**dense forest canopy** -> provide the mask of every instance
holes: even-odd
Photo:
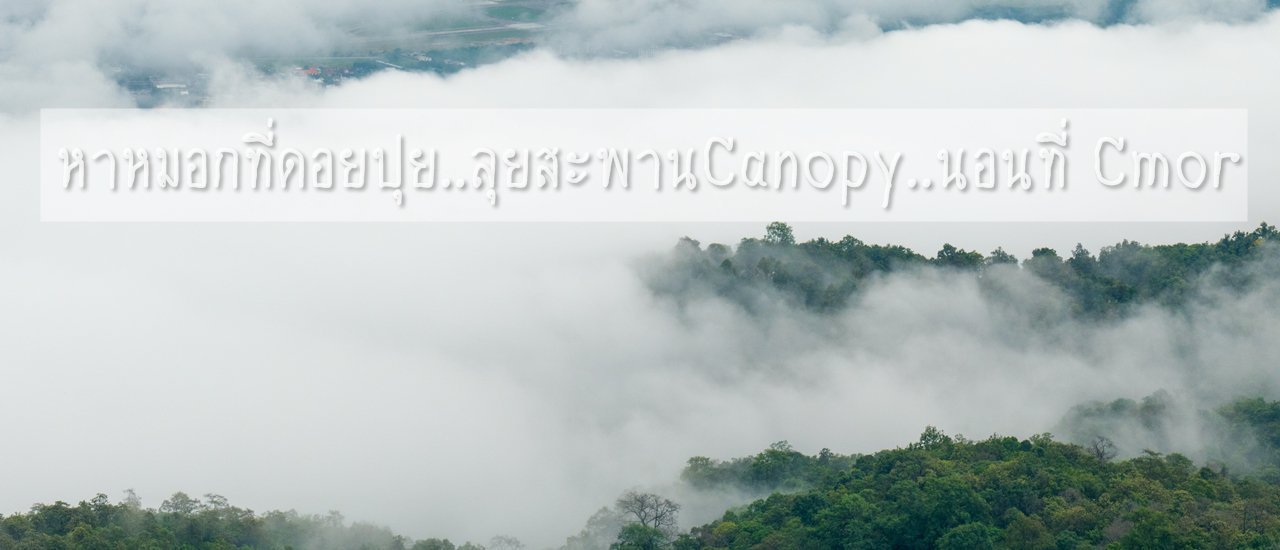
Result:
[[[1154,453],[1123,461],[1110,461],[1105,450],[1055,442],[1046,434],[1024,439],[995,436],[974,442],[929,428],[914,445],[858,457],[831,482],[797,493],[779,493],[726,513],[722,519],[694,529],[673,542],[677,549],[817,548],[1062,549],[1103,548],[1142,549],[1273,548],[1280,543],[1280,484],[1251,477],[1235,477],[1219,469],[1197,465],[1183,455]]]
[[[903,246],[869,244],[849,235],[837,241],[820,238],[797,243],[791,227],[778,221],[769,225],[763,238],[745,238],[735,248],[722,244],[703,245],[692,238],[682,239],[672,261],[648,274],[649,285],[661,294],[679,297],[695,291],[709,291],[734,300],[751,309],[761,300],[763,291],[773,291],[806,308],[821,312],[836,311],[848,305],[852,296],[872,278],[892,272],[931,267],[977,272],[1018,266],[1062,290],[1071,299],[1074,312],[1082,316],[1099,317],[1122,315],[1130,305],[1149,302],[1175,307],[1192,298],[1196,280],[1212,271],[1223,287],[1242,288],[1251,283],[1253,272],[1243,267],[1280,243],[1280,231],[1265,222],[1251,232],[1236,231],[1212,243],[1145,245],[1127,240],[1101,249],[1096,256],[1079,244],[1066,255],[1050,248],[1037,248],[1023,261],[999,247],[986,255],[946,244],[930,258]]]
[[[1020,549],[1147,548],[1276,548],[1280,540],[1280,402],[1252,398],[1238,400],[1222,408],[1223,430],[1244,437],[1227,441],[1223,453],[1233,452],[1233,444],[1248,441],[1248,449],[1265,457],[1266,467],[1254,473],[1234,474],[1221,463],[1196,464],[1183,455],[1152,452],[1117,462],[1110,442],[1103,437],[1083,446],[1059,442],[1047,433],[1024,439],[995,436],[977,442],[928,428],[914,444],[869,455],[838,455],[826,450],[808,457],[780,443],[753,457],[722,462],[700,457],[691,458],[683,476],[694,485],[717,484],[762,485],[775,489],[771,496],[725,514],[720,520],[693,529],[672,543],[678,549],[817,548],[1002,548]],[[1159,404],[1149,399],[1143,406],[1129,401],[1112,404],[1121,409],[1138,408],[1157,418]]]

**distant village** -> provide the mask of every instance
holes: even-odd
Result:
[[[427,28],[386,36],[358,36],[342,51],[328,55],[296,58],[263,58],[254,60],[257,69],[264,74],[308,79],[321,86],[336,86],[349,79],[359,79],[384,70],[450,74],[475,66],[500,60],[533,46],[544,27],[538,20],[564,0],[482,0],[474,3],[476,18],[442,28]],[[162,72],[118,66],[113,72],[116,82],[131,95],[137,105],[143,108],[170,107],[201,107],[206,105],[209,95],[209,75],[199,70],[169,70]]]

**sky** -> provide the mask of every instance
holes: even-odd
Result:
[[[246,60],[343,44],[358,24],[363,32],[456,15],[466,4],[394,1],[371,12],[348,0],[289,2],[36,1],[20,0],[0,6],[0,410],[9,450],[0,457],[0,512],[134,488],[152,506],[174,491],[216,492],[253,509],[342,510],[349,518],[380,522],[410,536],[481,540],[506,532],[539,547],[557,544],[628,487],[669,488],[688,456],[736,457],[786,438],[802,451],[866,452],[908,443],[928,424],[973,436],[1050,431],[1070,406],[1091,399],[1139,398],[1162,388],[1199,407],[1246,390],[1277,396],[1264,367],[1277,353],[1277,288],[1208,304],[1190,321],[1152,309],[1114,327],[1061,322],[1039,332],[1026,328],[1026,310],[1061,308],[1061,298],[1027,278],[1010,275],[1007,294],[992,300],[971,280],[924,274],[882,280],[853,311],[824,322],[781,307],[766,319],[751,317],[710,296],[684,311],[648,292],[644,277],[681,236],[728,244],[763,232],[760,224],[52,224],[39,222],[38,108],[128,106],[110,71],[121,64],[200,67],[212,76],[212,106],[409,107],[976,107],[1236,107],[1250,111],[1250,221],[1236,224],[804,224],[795,228],[799,239],[854,234],[868,242],[905,244],[929,255],[945,242],[986,252],[1000,245],[1024,258],[1036,246],[1097,248],[1126,238],[1151,243],[1216,240],[1222,233],[1280,219],[1279,161],[1259,153],[1277,147],[1280,15],[1257,1],[1007,2],[785,2],[585,0],[560,15],[539,49],[447,77],[388,72],[330,89],[253,72]],[[717,45],[697,42],[714,31],[738,37]]]

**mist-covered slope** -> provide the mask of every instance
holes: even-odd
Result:
[[[560,520],[585,526],[562,545],[569,550],[653,548],[679,544],[681,548],[974,547],[1219,547],[1268,547],[1276,542],[1280,418],[1274,362],[1280,285],[1275,279],[1277,233],[1269,224],[1204,243],[1147,246],[1126,241],[1092,254],[1080,248],[1067,256],[1041,248],[1023,262],[1000,250],[985,255],[946,246],[933,255],[852,238],[796,242],[788,226],[773,223],[762,238],[747,238],[733,247],[682,240],[673,251],[634,263],[647,302],[627,325],[661,329],[655,335],[624,330],[632,347],[651,342],[660,353],[617,349],[565,357],[559,368],[579,377],[549,390],[573,398],[575,387],[595,388],[603,414],[574,421],[582,438],[652,418],[655,437],[698,439],[709,456],[691,458],[678,479],[656,480],[633,465],[670,459],[670,448],[629,446],[613,450],[622,482],[679,509],[666,529],[644,530],[622,502],[595,501],[599,512]],[[457,548],[437,518],[424,516],[418,542],[369,524],[348,525],[338,516],[272,512],[256,514],[215,497],[174,496],[156,510],[100,497],[77,505],[57,503],[0,518],[0,548]],[[795,436],[796,447],[782,442],[744,459],[715,450],[719,433]],[[938,424],[955,437],[930,428],[917,444],[882,452],[928,424]],[[490,549],[523,547],[512,537],[479,540]]]
[[[901,246],[866,243],[852,236],[797,242],[786,224],[774,223],[761,238],[745,238],[734,247],[684,238],[669,254],[642,264],[643,278],[656,296],[694,329],[703,331],[711,310],[754,330],[740,361],[784,384],[799,384],[807,375],[845,391],[851,400],[875,398],[858,390],[872,385],[924,408],[937,407],[949,430],[967,433],[1055,433],[1069,441],[1086,444],[1096,437],[1114,438],[1121,457],[1134,457],[1146,450],[1183,453],[1197,460],[1219,460],[1236,469],[1253,469],[1259,462],[1250,454],[1223,455],[1224,442],[1239,435],[1223,431],[1224,407],[1242,397],[1277,399],[1275,332],[1280,326],[1280,232],[1265,222],[1252,231],[1238,231],[1210,242],[1146,245],[1126,240],[1093,253],[1078,245],[1068,254],[1040,247],[1022,261],[999,247],[986,254],[945,245],[934,254],[923,254]],[[895,423],[893,418],[882,418],[861,429]]]

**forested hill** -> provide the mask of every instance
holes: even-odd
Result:
[[[797,243],[790,226],[776,221],[768,226],[764,237],[743,239],[735,248],[722,244],[703,245],[690,238],[681,239],[674,257],[646,274],[651,287],[660,294],[681,298],[696,292],[713,292],[753,310],[765,293],[774,292],[803,307],[820,312],[839,310],[875,275],[930,266],[973,272],[1020,267],[1061,289],[1071,299],[1073,312],[1090,318],[1120,315],[1132,304],[1150,302],[1176,307],[1193,296],[1198,279],[1213,270],[1216,282],[1228,288],[1245,288],[1256,273],[1247,267],[1280,243],[1280,231],[1264,222],[1253,231],[1232,233],[1215,242],[1185,244],[1145,245],[1127,240],[1101,249],[1096,255],[1078,245],[1066,255],[1049,248],[1037,248],[1024,261],[998,247],[987,255],[946,245],[929,257],[902,246],[868,244],[850,235],[836,241],[821,238]]]
[[[1280,484],[1251,477],[1234,477],[1216,468],[1196,465],[1184,456],[1154,454],[1122,461],[1109,461],[1105,450],[1055,442],[1046,435],[1025,439],[993,436],[980,442],[951,437],[930,428],[911,446],[859,457],[832,483],[800,493],[778,493],[726,514],[720,520],[694,529],[673,544],[677,549],[928,549],[1078,549],[1095,548],[1150,549],[1276,548],[1280,541]]]
[[[830,548],[1051,549],[1119,548],[1123,549],[1280,548],[1280,402],[1242,398],[1214,412],[1222,417],[1222,429],[1239,437],[1221,440],[1229,447],[1243,442],[1259,456],[1254,471],[1232,472],[1221,463],[1196,464],[1183,455],[1148,452],[1137,458],[1117,461],[1111,441],[1101,437],[1085,445],[1064,444],[1045,434],[1023,439],[995,436],[977,442],[928,428],[914,444],[869,455],[839,455],[826,450],[809,457],[781,442],[752,457],[726,461],[697,457],[690,460],[683,478],[696,487],[733,487],[765,490],[773,495],[725,514],[721,520],[693,529],[673,543],[678,550]]]

